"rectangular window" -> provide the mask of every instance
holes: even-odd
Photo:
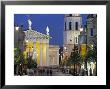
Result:
[[[72,16],[72,14],[69,14],[69,16]]]
[[[75,29],[78,30],[78,22],[75,22]]]
[[[72,30],[71,26],[72,22],[69,22],[69,30]]]
[[[93,36],[93,28],[91,28],[90,31],[90,35]]]
[[[77,37],[75,37],[76,43],[78,43],[78,41]]]

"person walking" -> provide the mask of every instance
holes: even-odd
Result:
[[[52,69],[50,69],[50,76],[52,76]]]

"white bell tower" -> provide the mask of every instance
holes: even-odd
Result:
[[[64,38],[63,36],[64,40],[64,47],[68,48],[66,50],[71,53],[72,49],[74,49],[74,45],[78,45],[78,37],[80,34],[80,29],[82,25],[82,16],[81,18],[80,14],[66,14],[64,18]]]

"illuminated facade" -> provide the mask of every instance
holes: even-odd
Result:
[[[31,20],[28,20],[29,25],[29,29],[27,31],[23,31],[25,32],[25,41],[26,45],[24,53],[25,58],[30,57],[32,57],[32,60],[36,61],[38,66],[49,66],[49,38],[50,38],[49,34],[49,30],[48,25],[46,29],[46,30],[48,34],[43,34],[32,29],[31,26],[32,23]]]
[[[55,67],[59,65],[59,46],[57,45],[49,45],[49,57],[50,61],[49,59],[49,65],[54,67],[55,65]]]
[[[64,37],[63,35],[64,39],[64,52],[65,56],[64,54],[65,57],[69,57],[74,48],[74,45],[78,46],[78,37],[80,34],[80,29],[82,25],[82,16],[81,18],[80,14],[66,14],[64,20]]]
[[[97,45],[97,15],[95,14],[90,14],[89,16],[88,14],[87,21],[87,44],[93,48],[94,47]]]

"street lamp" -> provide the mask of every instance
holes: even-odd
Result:
[[[66,50],[66,47],[63,48]]]
[[[28,43],[28,40],[26,40],[26,43]]]
[[[18,48],[19,46],[19,34],[18,29],[19,31],[19,26],[15,26],[15,30],[17,31],[16,34],[17,40],[16,38]]]
[[[80,30],[81,33],[83,31],[83,27],[81,27]]]
[[[16,31],[20,30],[19,29],[18,25],[16,28],[15,26]]]

